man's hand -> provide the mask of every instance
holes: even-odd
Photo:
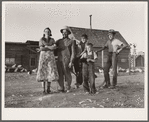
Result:
[[[95,60],[93,59],[87,59],[87,62],[95,62]]]
[[[37,48],[36,51],[39,52],[41,51],[40,48]]]
[[[68,66],[70,69],[72,66],[72,62],[70,62]]]
[[[87,62],[90,62],[92,60],[88,59],[87,58]]]
[[[120,48],[119,51],[118,49],[116,54],[119,54],[121,50]]]

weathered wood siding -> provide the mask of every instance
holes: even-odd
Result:
[[[140,55],[140,57],[139,55],[136,59],[136,67],[144,67],[144,57]]]
[[[130,50],[129,49],[125,49],[123,50],[122,50],[118,56],[118,66],[122,68],[126,68],[124,69],[129,68],[129,56],[128,58]],[[98,52],[98,58],[96,62],[95,63],[95,67],[99,67],[97,66],[102,67],[102,52]],[[106,50],[108,49],[104,50],[104,61],[103,59],[104,63],[104,67],[107,61],[107,57],[108,51]],[[102,48],[94,48],[94,50],[98,50]]]
[[[27,45],[25,44],[8,43],[5,43],[5,58],[15,58],[15,64],[20,65],[21,65],[28,70],[31,70],[37,68],[38,66],[39,57],[39,53],[36,53],[32,54],[31,55],[30,50],[27,49]],[[35,58],[35,66],[31,66],[31,58]],[[9,64],[6,66],[11,66],[14,64]],[[37,47],[39,46],[37,45],[36,45]]]
[[[26,45],[24,44],[6,44],[5,47],[5,58],[15,58],[15,64],[21,65],[20,64],[22,65],[23,63],[23,57]]]

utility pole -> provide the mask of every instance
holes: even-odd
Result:
[[[88,15],[90,16],[90,29],[92,29],[92,15]]]
[[[130,42],[129,47],[130,47],[129,60],[129,74],[130,76],[131,72],[132,61],[131,57],[132,53],[131,51],[132,45]]]
[[[134,70],[136,66],[136,44],[133,44],[133,52],[134,64]]]

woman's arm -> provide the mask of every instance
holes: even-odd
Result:
[[[47,49],[43,43],[43,38],[41,38],[39,42],[39,47],[38,52],[42,51],[46,51],[49,50],[48,47]]]
[[[44,47],[50,50],[55,50],[57,47],[55,43],[54,45],[50,46],[46,46]]]
[[[42,47],[41,45],[40,50],[41,51],[47,51],[50,50],[46,47]]]
[[[53,44],[50,46],[46,45],[43,50],[45,51],[50,50],[55,50],[57,47],[55,43],[55,40],[53,38],[49,41],[53,41],[51,43]]]

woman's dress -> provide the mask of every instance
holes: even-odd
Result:
[[[55,60],[54,51],[50,50],[46,51],[40,51],[39,63],[38,67],[37,76],[36,78],[38,82],[42,82],[49,81],[47,82],[57,81],[59,77],[57,69],[56,61]],[[51,46],[55,44],[55,40],[52,38],[49,39],[43,38],[39,41],[39,47]]]

